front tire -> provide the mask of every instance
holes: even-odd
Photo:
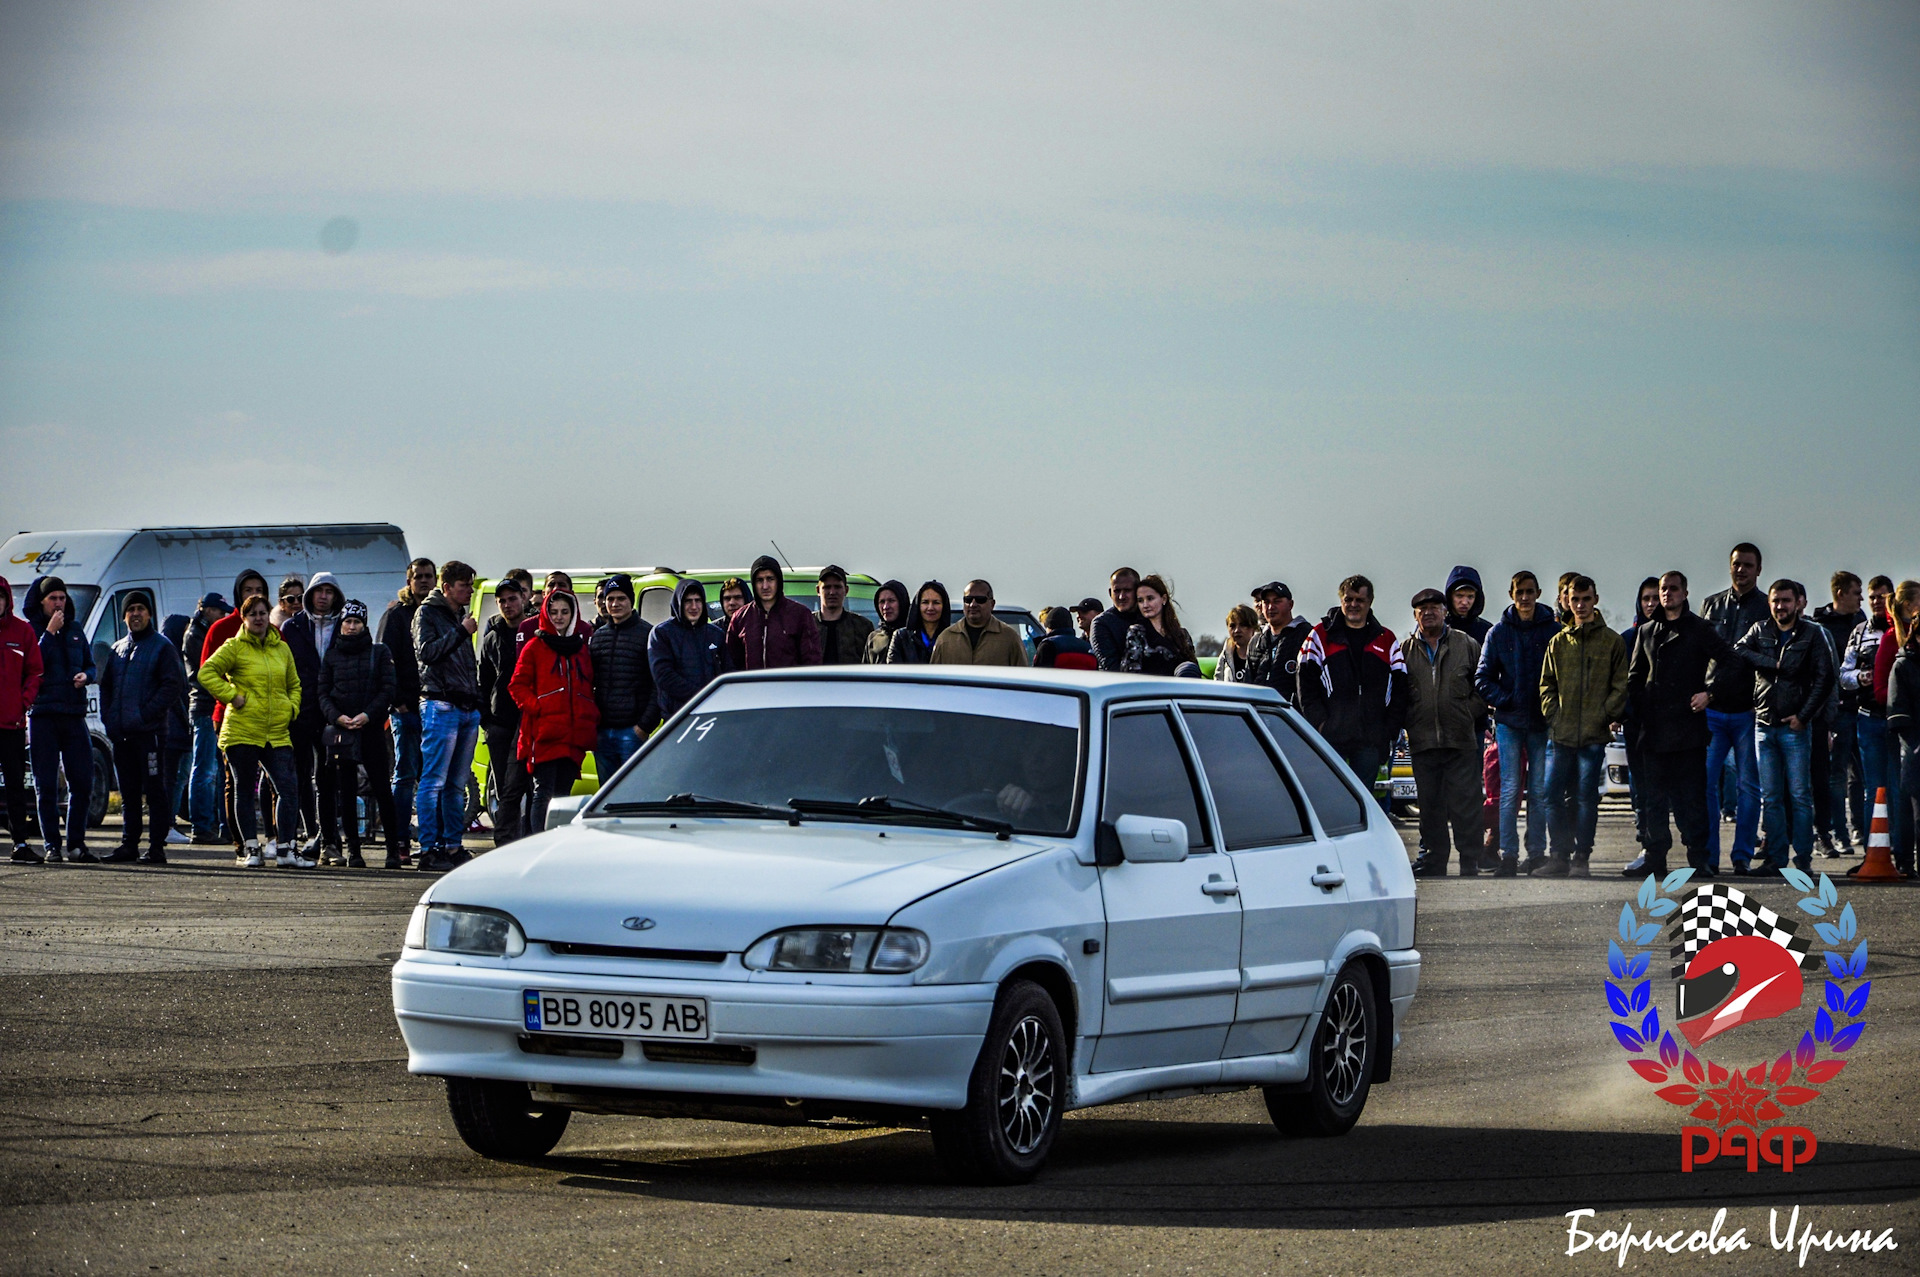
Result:
[[[1265,1087],[1265,1100],[1272,1121],[1283,1134],[1294,1137],[1328,1137],[1346,1134],[1357,1122],[1367,1100],[1378,1054],[1380,1027],[1372,982],[1359,963],[1344,966],[1329,993],[1309,1053],[1309,1078],[1303,1088]]]
[[[470,1149],[485,1157],[508,1161],[531,1161],[545,1156],[558,1143],[565,1130],[571,1113],[565,1109],[538,1110],[531,1104],[529,1089],[524,1083],[462,1078],[447,1078],[448,1104],[455,1128]]]
[[[1060,1016],[1050,996],[1038,985],[1021,979],[1004,987],[968,1084],[968,1103],[962,1111],[935,1113],[931,1128],[936,1151],[951,1177],[967,1184],[1011,1185],[1031,1180],[1045,1160],[1058,1131],[1067,1096],[1068,1051]]]

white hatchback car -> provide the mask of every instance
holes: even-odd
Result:
[[[843,1122],[928,1127],[950,1172],[972,1182],[1020,1182],[1038,1170],[1069,1108],[1262,1086],[1273,1121],[1291,1135],[1341,1135],[1357,1121],[1373,1083],[1383,1082],[1418,980],[1414,884],[1403,845],[1361,783],[1271,691],[1234,684],[1053,671],[832,667],[726,677],[710,686],[562,825],[479,858],[435,882],[414,913],[391,987],[412,1073],[445,1077],[455,1126],[476,1152],[503,1158],[537,1158],[553,1148],[573,1111],[793,1124]]]

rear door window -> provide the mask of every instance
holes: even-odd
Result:
[[[1251,719],[1243,713],[1188,709],[1183,706],[1181,712],[1198,752],[1221,826],[1223,845],[1229,851],[1271,846],[1297,840],[1309,834],[1307,819],[1277,763]]]
[[[1332,837],[1364,830],[1367,825],[1366,804],[1369,800],[1358,794],[1292,722],[1279,712],[1262,709],[1260,715],[1300,782],[1326,834]]]
[[[1211,841],[1203,815],[1194,773],[1177,735],[1169,711],[1119,713],[1110,720],[1107,736],[1107,759],[1102,821],[1111,823],[1124,814],[1183,821],[1188,832],[1190,851],[1209,850]]]

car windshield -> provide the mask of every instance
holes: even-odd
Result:
[[[723,686],[649,749],[596,803],[597,810],[616,815],[628,804],[715,800],[782,808],[797,798],[804,806],[846,804],[885,798],[860,813],[816,810],[808,819],[870,819],[901,823],[954,824],[954,815],[1010,824],[1015,832],[1060,836],[1073,827],[1081,758],[1080,698],[1064,695],[881,680],[797,680]],[[909,811],[915,805],[947,814]]]

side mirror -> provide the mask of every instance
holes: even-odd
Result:
[[[1189,846],[1187,829],[1183,821],[1123,814],[1113,824],[1114,835],[1118,842],[1122,858],[1131,863],[1177,863],[1187,859]]]
[[[579,812],[590,799],[591,795],[561,797],[551,800],[547,812],[545,829],[550,830],[571,823]]]

